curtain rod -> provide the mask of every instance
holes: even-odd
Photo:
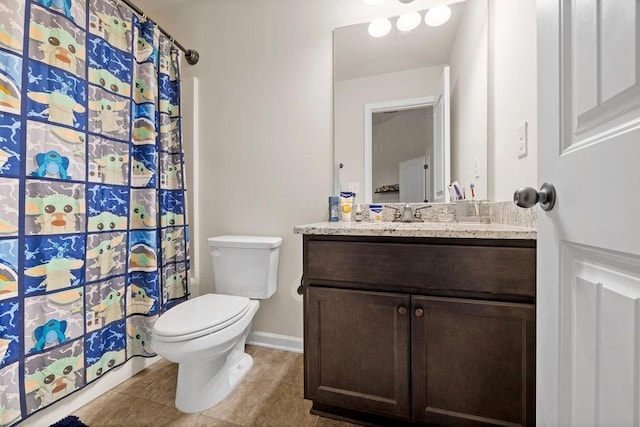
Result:
[[[169,37],[175,46],[185,53],[185,59],[190,65],[194,65],[198,63],[199,59],[199,53],[195,50],[191,49],[187,49],[181,44],[172,37],[166,30],[156,23],[159,29],[165,36]],[[129,0],[120,0],[130,8],[141,17],[148,17],[148,15],[142,11],[142,10]]]

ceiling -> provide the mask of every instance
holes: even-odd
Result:
[[[463,0],[413,0],[408,5],[395,0],[387,0],[382,4],[374,6],[365,5],[361,0],[344,0],[352,3],[359,4],[365,10],[377,10],[381,13],[392,12],[386,16],[395,15],[399,13],[393,13],[394,10],[398,11],[402,10],[405,11],[425,9],[438,5],[456,3]],[[183,3],[190,0],[130,0],[139,7],[144,11],[149,13]],[[274,7],[279,7],[278,2],[274,2]],[[271,1],[269,0],[257,0],[260,1]]]
[[[380,38],[371,37],[367,30],[368,24],[358,24],[336,29],[334,33],[334,79],[337,81],[376,75],[412,69],[446,64],[457,33],[460,19],[466,3],[462,2],[455,4],[450,4],[452,15],[450,20],[444,25],[437,27],[432,27],[422,24],[415,29],[405,33],[399,31],[394,28],[388,35]],[[391,21],[395,24],[395,18]]]
[[[152,14],[150,13],[167,7],[176,5],[184,2],[189,0],[132,0],[132,2],[146,13]]]

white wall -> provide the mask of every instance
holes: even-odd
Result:
[[[489,57],[490,65],[489,88],[490,97],[489,102],[489,169],[490,191],[489,196],[491,200],[511,200],[515,189],[525,185],[535,187],[537,180],[537,115],[536,0],[491,0],[490,5],[490,19],[491,27]],[[517,128],[524,121],[528,121],[529,156],[519,160],[516,153]]]
[[[344,80],[335,82],[335,156],[336,162],[343,162],[344,166],[341,173],[341,180],[342,190],[347,190],[348,182],[359,182],[361,189],[360,195],[356,199],[356,203],[364,203],[364,105],[379,102],[433,96],[437,89],[438,83],[441,77],[443,66],[435,66],[355,79]]]
[[[470,183],[474,183],[477,197],[486,200],[488,193],[487,170],[488,156],[487,152],[488,124],[487,98],[488,66],[487,60],[488,38],[488,13],[487,0],[467,0],[449,61],[451,72],[451,180],[456,180],[467,189],[467,194],[469,198]],[[478,173],[476,176],[476,158],[479,164]]]
[[[185,183],[187,190],[188,222],[190,226],[190,230],[191,239],[189,245],[189,253],[192,260],[200,258],[199,250],[199,246],[195,246],[195,242],[193,236],[199,235],[199,229],[200,221],[195,221],[197,216],[199,220],[200,215],[195,216],[199,209],[199,200],[194,197],[202,183],[194,178],[199,172],[194,168],[199,165],[195,161],[198,156],[198,150],[200,146],[198,129],[199,125],[200,94],[199,87],[199,82],[197,77],[189,77],[181,80],[182,85],[181,90],[182,134],[183,140],[190,142],[183,147],[185,158],[186,171],[185,176]],[[194,268],[190,272],[192,286],[190,292],[195,296],[200,295],[199,282],[197,275],[198,271]]]

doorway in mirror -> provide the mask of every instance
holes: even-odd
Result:
[[[372,186],[373,190],[372,203],[422,202],[431,199],[430,179],[427,184],[427,164],[432,155],[433,149],[433,107],[429,105],[415,108],[401,109],[374,112],[372,117],[371,164]]]

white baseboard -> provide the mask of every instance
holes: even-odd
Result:
[[[134,357],[123,365],[114,369],[106,374],[104,377],[56,403],[42,410],[28,418],[19,425],[24,426],[41,426],[50,425],[71,414],[80,408],[133,376],[144,369],[162,359],[158,356],[151,358]]]
[[[299,353],[303,353],[303,340],[302,338],[257,331],[252,331],[247,338],[247,344],[281,350]]]

